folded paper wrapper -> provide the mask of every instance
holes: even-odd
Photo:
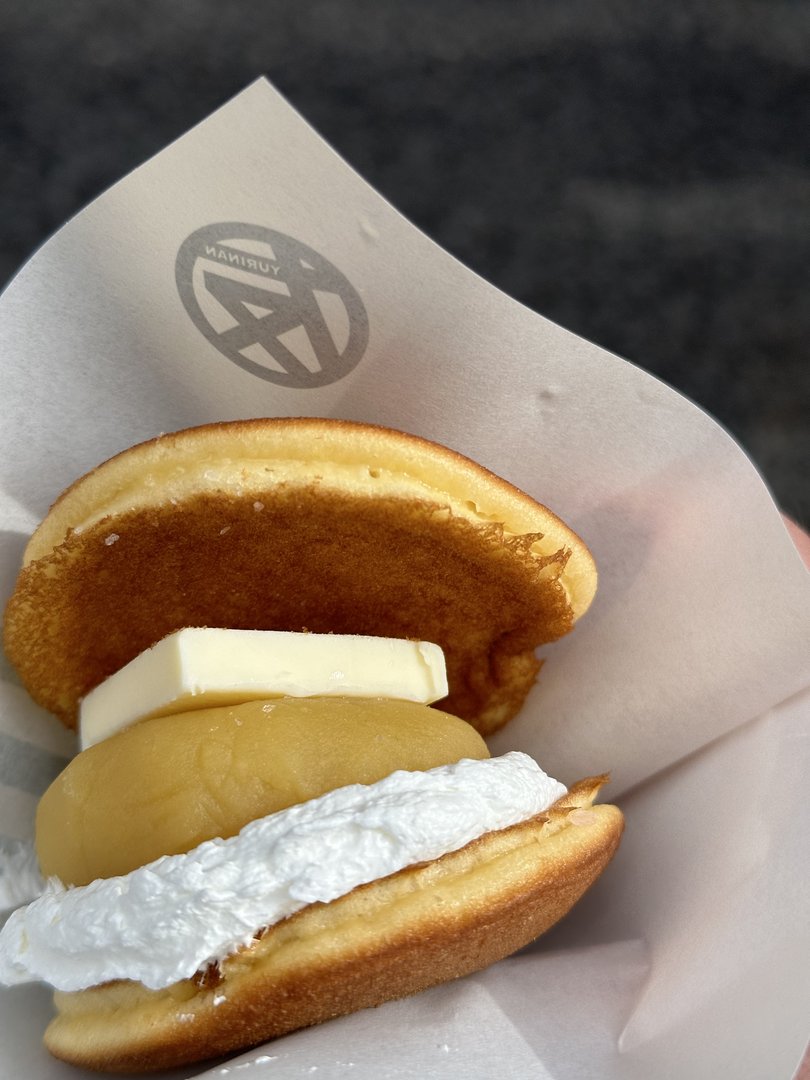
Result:
[[[284,1038],[213,1069],[191,1067],[183,1074],[393,1078],[418,1075],[611,1080],[791,1077],[810,1031],[810,916],[807,885],[810,821],[804,782],[810,771],[810,581],[756,468],[712,418],[650,375],[532,313],[470,272],[408,223],[337,156],[262,79],[92,203],[36,253],[0,298],[0,357],[5,421],[0,431],[3,601],[11,590],[25,540],[59,491],[107,456],[161,432],[210,421],[269,415],[322,415],[382,423],[439,441],[483,463],[552,508],[588,541],[601,571],[598,598],[573,635],[546,650],[542,676],[520,716],[492,740],[492,752],[523,749],[564,782],[609,769],[614,780],[604,794],[627,813],[628,830],[617,860],[571,916],[533,947],[477,976]],[[0,885],[7,903],[25,888],[24,864],[37,796],[76,748],[74,738],[31,702],[6,666],[0,702]],[[291,294],[271,280],[265,229],[303,257],[338,358],[353,368],[334,381],[323,379],[298,330],[284,340],[303,360],[279,364],[245,333],[241,363],[221,351],[236,318],[226,283],[235,282],[261,340],[261,291]],[[51,1006],[45,987],[0,990],[2,1077],[69,1078],[82,1074],[49,1058],[39,1043]],[[199,306],[193,321],[174,276],[180,249],[192,254],[177,269]],[[220,223],[238,223],[196,246],[183,245],[193,232]]]

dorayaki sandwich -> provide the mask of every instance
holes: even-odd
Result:
[[[43,796],[37,814],[36,847],[47,888],[37,900],[12,915],[0,935],[0,982],[45,980],[55,988],[56,1013],[44,1041],[57,1058],[98,1070],[146,1071],[217,1056],[479,970],[530,942],[564,915],[600,874],[617,848],[624,823],[617,807],[595,803],[603,774],[565,788],[522,752],[491,758],[484,739],[518,712],[539,671],[536,649],[570,631],[594,598],[597,571],[585,543],[544,506],[468,459],[431,442],[382,427],[303,417],[213,424],[158,437],[117,455],[76,482],[59,497],[29,542],[4,622],[5,651],[33,698],[79,732],[81,750]]]

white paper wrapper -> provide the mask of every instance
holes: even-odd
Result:
[[[810,580],[755,469],[717,423],[653,377],[532,313],[476,277],[407,223],[336,156],[264,81],[260,81],[98,199],[34,255],[0,299],[0,345],[4,421],[0,435],[3,597],[10,592],[24,541],[60,489],[104,458],[158,432],[214,420],[269,415],[324,415],[383,423],[435,439],[469,455],[545,502],[588,541],[601,571],[598,598],[573,635],[548,650],[541,680],[520,716],[492,741],[493,752],[524,749],[564,782],[608,768],[628,819],[628,833],[617,861],[575,913],[541,943],[477,977],[274,1042],[205,1075],[372,1077],[509,1075],[515,1078],[789,1078],[810,1030],[808,810],[802,780],[810,771]],[[34,706],[6,670],[0,712],[0,844],[7,903],[36,887],[24,863],[36,797],[74,749],[71,736]],[[41,987],[1,992],[2,1076],[76,1077],[38,1046],[50,1005]]]

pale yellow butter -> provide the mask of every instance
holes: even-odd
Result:
[[[143,718],[220,705],[231,705],[267,697],[336,695],[354,697],[383,697],[429,704],[448,694],[444,655],[438,644],[378,637],[204,628],[186,628],[165,637],[85,696],[80,707],[80,746],[84,750]]]

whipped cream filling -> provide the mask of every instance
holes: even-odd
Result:
[[[163,857],[128,874],[67,888],[53,878],[36,901],[13,913],[0,933],[0,981],[8,985],[43,979],[59,990],[75,991],[114,979],[138,980],[151,990],[166,987],[250,944],[258,930],[272,925],[312,903],[333,901],[358,886],[459,849],[485,833],[508,827],[542,812],[566,792],[566,787],[546,775],[526,754],[512,752],[497,758],[463,761],[422,772],[398,771],[371,785],[350,785],[252,822],[233,838],[208,840],[186,854]]]

